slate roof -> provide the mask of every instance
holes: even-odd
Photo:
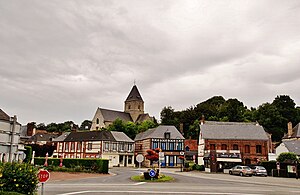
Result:
[[[1,108],[0,110],[0,120],[9,121],[10,121],[10,119],[9,115],[7,115]]]
[[[133,143],[134,141],[127,136],[124,132],[112,131],[111,132],[116,141],[123,142],[129,142]]]
[[[32,141],[36,142],[43,141],[53,141],[51,140],[55,138],[59,136],[58,135],[52,134],[42,133],[38,133],[32,136],[28,139],[28,142],[32,142]]]
[[[65,133],[61,133],[63,134],[51,140],[54,142],[59,142],[64,141],[71,132],[63,132]]]
[[[151,120],[151,118],[148,113],[144,113],[146,114],[140,114],[137,119],[136,122],[137,123],[142,122],[150,118]]]
[[[107,109],[99,108],[103,116],[105,122],[106,121],[111,121],[111,122],[116,120],[118,118],[124,121],[133,121],[129,113],[127,113],[119,111],[111,110]]]
[[[204,139],[215,139],[236,140],[268,140],[268,137],[263,127],[255,123],[251,123],[231,122],[223,122],[207,121],[202,125],[200,125],[200,130]]]
[[[130,101],[137,100],[143,101],[143,100],[140,94],[136,85],[134,85],[129,94],[126,100],[126,101]]]
[[[289,152],[294,152],[295,154],[300,155],[300,140],[284,140],[281,142],[285,145]]]
[[[147,131],[137,134],[135,138],[135,141],[142,140],[150,138],[159,138],[164,139],[165,132],[170,132],[170,139],[185,139],[177,129],[175,126],[159,125],[161,126],[155,127],[157,128],[148,129]]]
[[[283,139],[296,138],[300,138],[300,123],[299,123],[293,128],[292,132],[293,131],[292,135],[291,136],[290,138],[286,133],[283,138]]]
[[[106,131],[102,130],[104,131],[97,131],[79,132],[71,132],[64,141],[66,142],[83,141],[116,141],[111,132],[110,131]]]

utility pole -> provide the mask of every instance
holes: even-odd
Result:
[[[11,117],[11,118],[10,124],[12,125],[11,132],[11,139],[10,143],[9,156],[8,162],[12,162],[13,160],[13,156],[14,150],[13,152],[14,142],[14,138],[16,125],[17,119],[16,115],[13,116],[15,117]]]

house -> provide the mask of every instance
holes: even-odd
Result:
[[[281,154],[279,153],[287,152],[291,152],[295,153],[299,158],[300,156],[300,123],[298,123],[293,129],[291,121],[288,124],[288,130],[287,134],[285,134],[282,140],[282,142],[276,149],[276,157],[277,157]]]
[[[111,124],[117,119],[120,119],[126,122],[133,122],[138,123],[142,122],[146,120],[153,120],[153,117],[150,117],[148,113],[144,113],[144,102],[142,98],[136,85],[134,85],[125,101],[124,107],[124,111],[119,111],[101,108],[98,107],[94,116],[92,120],[91,130],[98,130]]]
[[[53,140],[55,142],[57,142],[57,147],[54,153],[53,157],[74,158],[96,158],[109,159],[109,166],[134,166],[133,157],[134,157],[134,153],[133,149],[134,145],[134,141],[130,139],[127,135],[122,132],[112,131],[106,131],[90,131],[65,133]]]
[[[146,151],[149,149],[153,149],[160,148],[162,153],[164,154],[164,160],[160,162],[162,167],[168,167],[181,166],[182,162],[179,157],[183,155],[184,147],[184,138],[181,133],[177,130],[175,126],[168,126],[160,125],[159,127],[153,128],[141,133],[137,134],[135,138],[135,154],[141,154],[145,156],[147,153]],[[150,160],[145,159],[141,166],[150,167]]]
[[[260,163],[258,162],[268,160],[269,143],[268,141],[269,139],[263,127],[256,123],[228,122],[202,121],[200,127],[199,143],[198,154],[198,164],[205,165],[207,171],[213,172],[222,171],[226,168],[229,168],[236,164],[243,164],[247,165]]]
[[[25,158],[24,151],[24,145],[20,143],[20,136],[21,124],[17,121],[17,117],[15,116],[11,117],[5,113],[1,108],[0,110],[0,162],[9,162],[22,160]]]
[[[193,162],[197,163],[198,159],[197,157],[198,155],[198,140],[192,139],[186,139],[184,140],[185,150],[185,159],[189,161],[193,161]]]

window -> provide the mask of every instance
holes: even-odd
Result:
[[[161,148],[162,150],[166,150],[166,142],[162,142],[161,144]]]
[[[99,124],[99,118],[96,119],[96,124]]]
[[[81,150],[81,146],[82,146],[81,142],[77,142],[77,151],[80,151]]]
[[[59,151],[62,151],[63,145],[63,143],[59,143]],[[1,159],[0,158],[0,160],[1,160]]]
[[[69,149],[69,145],[68,141],[65,145],[65,150],[68,151]]]
[[[124,151],[124,143],[120,143],[119,145],[119,149],[120,151]]]
[[[216,150],[216,145],[214,144],[210,144],[210,150]]]
[[[227,150],[227,145],[226,144],[222,144],[221,146],[221,150]]]
[[[165,140],[166,139],[170,139],[170,132],[165,132],[164,135]]]
[[[105,142],[104,145],[104,150],[107,151],[109,150],[109,142]]]
[[[234,144],[233,146],[233,150],[239,150],[239,148],[237,144]]]
[[[186,146],[185,149],[185,151],[190,151],[190,150],[189,146]]]
[[[88,148],[86,149],[91,150],[92,150],[92,143],[90,143],[92,142],[88,143]]]
[[[71,150],[74,151],[75,149],[75,143],[73,141],[71,144]]]
[[[113,143],[112,148],[113,151],[116,151],[117,149],[117,143]]]
[[[178,142],[177,146],[177,150],[182,150],[182,142]]]
[[[128,105],[128,109],[131,109],[131,105]]]
[[[132,156],[128,156],[128,164],[132,164]]]
[[[158,148],[158,142],[157,141],[153,141],[152,145],[152,149],[154,149]]]
[[[138,107],[139,111],[141,107],[139,104]]]
[[[132,144],[128,144],[128,151],[131,152],[133,147],[133,145]],[[131,164],[131,163],[130,162],[130,164]]]
[[[262,146],[260,145],[256,145],[256,153],[262,153]]]
[[[174,150],[174,142],[170,142],[169,145],[169,150]]]
[[[250,153],[250,145],[245,145],[245,153]]]

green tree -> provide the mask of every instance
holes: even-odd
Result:
[[[296,161],[300,161],[299,160],[296,154],[292,152],[284,152],[280,154],[279,155],[276,160],[281,163],[285,163],[286,162],[292,163]]]
[[[146,120],[139,124],[137,124],[137,133],[143,132],[151,128],[154,128],[158,126],[158,124],[153,121],[149,120]]]
[[[233,122],[240,122],[244,121],[244,117],[243,116],[246,110],[246,108],[243,103],[236,99],[229,99],[221,106],[219,114],[219,118],[223,120],[223,121],[227,121],[227,120]],[[226,120],[224,120],[225,119],[226,117]]]
[[[175,120],[174,109],[170,106],[166,107],[164,107],[161,112],[160,114],[161,118],[161,124],[164,125],[174,125],[176,124]]]
[[[90,129],[92,125],[92,121],[88,120],[84,120],[81,124],[79,129],[82,130],[90,130]]]

